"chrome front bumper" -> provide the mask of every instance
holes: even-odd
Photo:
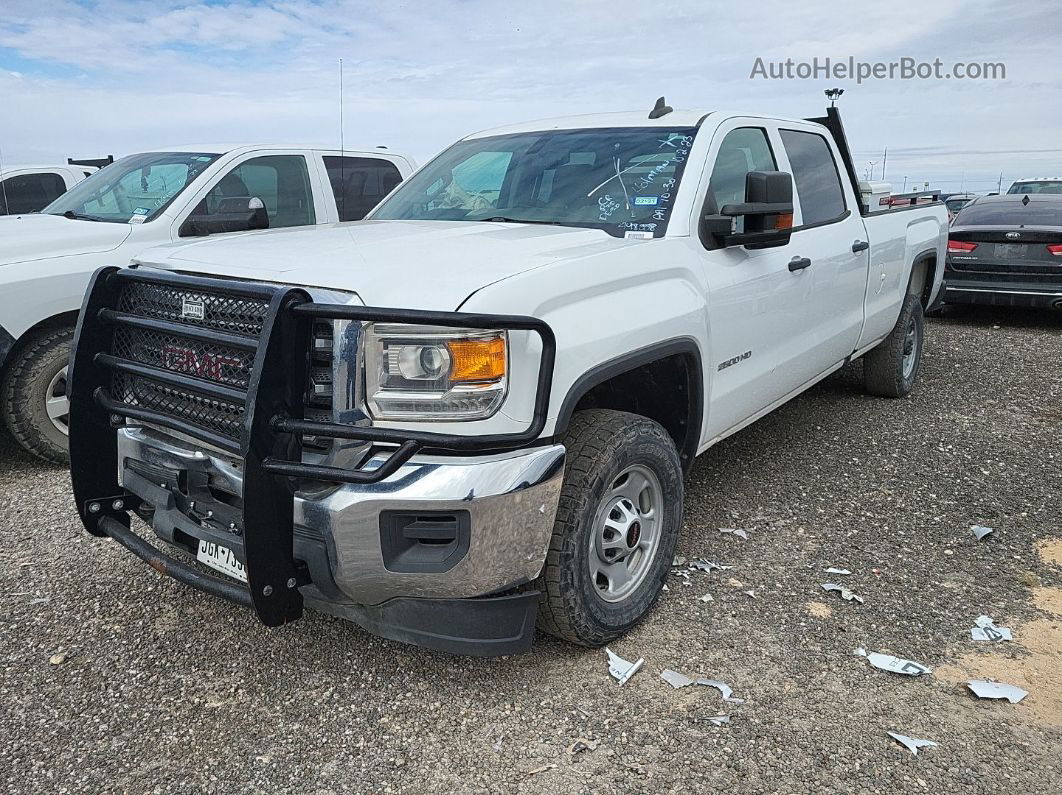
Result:
[[[562,445],[551,445],[488,456],[417,456],[379,483],[331,487],[316,493],[298,492],[295,497],[295,558],[306,561],[314,584],[303,589],[310,602],[375,605],[401,597],[432,599],[463,598],[497,593],[535,579],[543,566],[561,489],[565,451]],[[126,427],[118,430],[118,478],[123,487],[154,507],[154,531],[172,544],[176,535],[219,541],[219,529],[176,510],[169,478],[147,478],[143,472],[190,474],[213,483],[219,492],[242,495],[242,476],[239,463],[149,428]],[[470,526],[467,552],[447,571],[393,571],[387,567],[382,546],[381,514],[386,511],[467,512]],[[252,533],[254,528],[239,528],[239,532]]]

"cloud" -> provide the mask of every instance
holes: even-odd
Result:
[[[1057,171],[1055,146],[1060,83],[1054,46],[1042,32],[1042,13],[1019,2],[893,0],[852,10],[838,3],[802,3],[762,0],[754,5],[676,1],[664,4],[611,0],[519,4],[485,0],[377,3],[360,0],[196,2],[114,0],[39,2],[7,0],[0,24],[0,142],[7,160],[36,160],[102,153],[120,154],[182,141],[272,140],[337,142],[338,138],[338,59],[343,58],[346,140],[369,146],[383,143],[423,159],[467,132],[525,119],[588,112],[648,108],[661,93],[676,107],[737,108],[799,117],[820,113],[827,80],[750,81],[753,60],[830,58],[1005,61],[1007,81],[881,81],[846,85],[842,106],[858,158],[890,146],[890,161],[932,180],[1013,170]]]

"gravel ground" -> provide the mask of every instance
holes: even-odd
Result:
[[[866,397],[856,364],[704,455],[688,478],[682,555],[707,557],[734,566],[721,573],[690,572],[690,587],[674,576],[656,611],[612,650],[646,666],[622,688],[607,676],[605,654],[540,637],[528,655],[494,660],[457,659],[377,639],[344,622],[313,614],[291,627],[267,632],[246,612],[161,578],[116,545],[84,535],[71,508],[66,473],[25,458],[6,438],[0,445],[0,789],[22,792],[585,792],[979,792],[1062,792],[1062,510],[1062,315],[953,308],[929,324],[923,374],[914,396],[899,402]],[[975,700],[957,682],[975,675],[995,675],[1031,691],[1020,705]],[[877,671],[852,653],[859,645],[915,659],[937,670],[913,679]],[[709,687],[674,690],[658,677],[664,667],[728,682],[745,704],[727,704]],[[985,648],[969,640],[968,628],[981,612],[1014,629],[1016,642]],[[867,600],[861,606],[820,590],[828,565],[852,569],[844,584]],[[887,729],[940,743],[913,756],[886,736]],[[976,543],[968,527],[977,523],[996,527],[995,535]],[[750,528],[748,542],[717,532],[720,527]],[[572,755],[568,748],[581,737],[595,747]],[[725,713],[733,720],[718,728],[706,718]]]

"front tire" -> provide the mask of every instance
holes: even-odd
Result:
[[[536,585],[542,593],[538,622],[539,629],[579,645],[600,646],[614,640],[642,620],[657,600],[672,562],[682,521],[684,495],[681,463],[673,441],[659,424],[643,416],[617,411],[596,409],[575,413],[564,439],[567,450],[564,483],[545,566]]]
[[[10,433],[21,446],[38,457],[57,464],[68,464],[68,426],[69,404],[66,398],[66,374],[74,330],[68,327],[40,332],[15,351],[0,388],[0,408]]]
[[[875,348],[864,356],[864,384],[867,391],[874,395],[893,398],[907,397],[917,378],[921,365],[924,334],[924,313],[918,295],[906,294],[897,323],[892,332]]]

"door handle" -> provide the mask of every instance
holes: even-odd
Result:
[[[788,268],[790,272],[795,272],[810,267],[812,263],[811,259],[806,257],[794,257],[788,264]]]
[[[853,253],[858,253],[869,249],[870,245],[867,241],[856,240],[852,245],[852,249],[851,249]]]

